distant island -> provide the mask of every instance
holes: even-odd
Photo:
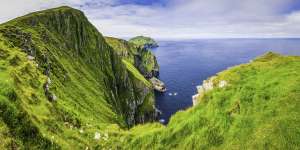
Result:
[[[135,37],[130,39],[129,42],[132,43],[133,43],[141,47],[146,48],[154,48],[158,47],[158,46],[157,42],[153,39],[149,37],[141,36],[137,36]]]

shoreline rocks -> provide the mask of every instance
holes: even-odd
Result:
[[[198,85],[197,88],[197,92],[198,94],[193,95],[192,98],[193,106],[197,105],[199,102],[199,97],[203,96],[205,93],[212,90],[216,87],[222,88],[228,85],[227,81],[223,80],[217,81],[217,83],[215,83],[216,76],[214,76],[208,79],[209,80],[204,80],[202,84],[203,85]]]
[[[155,77],[152,77],[150,80],[153,85],[154,89],[157,91],[162,92],[166,92],[167,89],[166,88],[165,84],[161,81]]]

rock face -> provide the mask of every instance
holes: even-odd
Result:
[[[154,89],[160,92],[165,92],[166,88],[163,82],[156,78],[159,74],[159,67],[155,56],[149,49],[145,48],[143,48],[135,44],[128,42],[124,40],[110,37],[105,37],[106,42],[115,50],[115,52],[125,60],[130,63],[134,65],[145,78],[150,80],[150,81],[153,85]]]
[[[167,89],[166,88],[165,84],[161,81],[158,79],[154,77],[153,76],[150,80],[154,87],[154,89],[160,92],[166,92]]]
[[[105,37],[106,42],[115,50],[117,54],[126,60],[131,63],[148,79],[152,78],[153,77],[157,77],[159,74],[159,66],[156,59],[155,55],[148,49],[127,41],[125,40],[115,38],[111,37]]]
[[[17,114],[23,114],[16,118],[29,118],[20,121],[17,136],[23,136],[23,132],[30,134],[32,141],[44,140],[39,132],[44,132],[49,135],[48,131],[56,134],[60,137],[64,136],[61,131],[66,130],[62,122],[69,122],[74,127],[78,128],[85,124],[89,119],[97,120],[96,124],[103,124],[107,123],[118,124],[122,127],[130,127],[136,124],[154,120],[156,115],[154,104],[154,97],[152,89],[145,84],[142,80],[131,74],[122,62],[122,58],[106,43],[104,38],[97,30],[87,19],[81,11],[68,7],[62,7],[44,11],[32,13],[0,25],[0,44],[1,60],[6,65],[0,68],[12,68],[4,70],[7,72],[6,79],[13,82],[8,85],[12,86],[19,98],[17,103],[8,104],[16,108]],[[12,131],[16,128],[14,124],[9,124],[8,120],[4,119]],[[37,145],[47,146],[48,143],[37,143]],[[24,124],[28,124],[31,128],[26,128]],[[8,107],[5,102],[4,108]],[[23,142],[27,143],[26,137]],[[153,62],[153,66],[158,65]]]
[[[153,48],[159,47],[158,46],[157,42],[153,39],[149,37],[142,36],[139,36],[135,37],[129,40],[129,42],[133,43],[143,48],[147,48],[145,49],[150,48],[150,49]]]
[[[209,80],[204,80],[202,85],[197,86],[197,92],[198,94],[192,96],[193,105],[195,106],[196,105],[199,103],[199,98],[200,100],[202,96],[207,92],[212,90],[216,87],[222,88],[228,85],[227,81],[223,80],[219,81],[216,80],[216,76],[214,76],[208,79]]]
[[[214,149],[218,150],[229,149],[299,149],[300,141],[299,133],[300,129],[299,109],[300,103],[300,56],[282,56],[272,53],[268,53],[266,55],[253,60],[253,62],[236,66],[218,73],[214,78],[208,78],[198,89],[203,92],[198,93],[200,94],[198,105],[190,108],[184,111],[177,112],[171,119],[167,126],[159,126],[155,124],[149,124],[145,126],[140,126],[129,136],[128,140],[124,140],[122,148],[127,149],[151,149],[155,150],[164,149],[180,150],[187,149]],[[143,131],[142,135],[139,131]]]

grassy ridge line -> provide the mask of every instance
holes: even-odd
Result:
[[[143,82],[147,87],[151,88],[152,86],[152,85],[149,81],[145,79],[143,75],[141,75],[139,71],[129,62],[124,59],[122,61],[126,66],[127,68],[130,72],[131,73],[139,80]]]
[[[27,15],[0,25],[0,54],[1,60],[0,71],[0,83],[2,87],[11,87],[11,89],[1,88],[0,98],[1,112],[5,111],[7,115],[1,114],[0,121],[5,124],[4,128],[9,128],[13,141],[9,140],[11,136],[5,136],[8,142],[3,147],[14,145],[18,148],[49,149],[66,149],[73,147],[77,149],[94,148],[98,143],[104,147],[107,141],[93,139],[96,132],[110,135],[119,130],[119,126],[125,127],[129,124],[151,120],[154,102],[153,95],[146,88],[143,81],[134,78],[123,63],[121,59],[107,43],[95,27],[90,24],[82,12],[68,7],[61,7]],[[55,100],[49,100],[45,95],[45,83],[49,83],[49,91],[56,96]],[[16,96],[15,103],[8,99],[12,96]],[[13,88],[13,94],[8,94]],[[15,125],[16,121],[21,123]]]
[[[119,39],[111,37],[105,37],[106,42],[114,49],[117,54],[127,61],[134,65],[140,72],[144,77],[149,78],[154,77],[152,76],[157,76],[159,71],[159,66],[156,59],[155,55],[149,49],[143,48],[135,44],[122,39]]]
[[[158,45],[155,40],[149,37],[141,36],[137,36],[135,37],[130,39],[129,42],[139,46],[139,47],[148,48],[154,48],[158,47]]]
[[[143,102],[137,108],[134,115],[135,119],[145,117],[140,115],[152,111],[153,101],[153,95],[142,88],[145,83],[140,82],[138,72],[129,62],[125,63],[114,54],[112,49],[106,44],[93,28],[81,30],[80,21],[73,18],[80,18],[80,12],[73,12],[71,8],[64,8],[55,9],[52,20],[68,19],[51,23],[41,24],[50,20],[41,13],[33,18],[20,18],[0,26],[0,112],[0,135],[1,139],[0,148],[12,147],[38,149],[84,149],[88,147],[94,149],[222,149],[298,149],[300,145],[300,120],[299,115],[300,101],[300,58],[295,56],[283,56],[273,53],[269,53],[248,64],[240,65],[219,73],[213,81],[216,85],[223,80],[229,84],[223,88],[216,88],[204,94],[198,105],[185,111],[178,112],[171,119],[169,124],[165,127],[157,123],[149,123],[145,125],[139,125],[129,130],[125,130],[120,128],[125,119],[113,111],[114,106],[107,102],[109,92],[126,100],[115,105],[116,106],[124,106],[123,110],[128,109],[126,102],[136,101],[129,106],[134,106],[138,103]],[[50,90],[56,94],[58,98],[57,103],[49,102],[44,93],[43,84],[49,79],[43,74],[45,70],[38,67],[46,67],[48,62],[43,56],[50,57],[52,73]],[[33,53],[36,61],[29,60],[24,50],[29,54]],[[95,139],[96,132],[101,135],[100,141]],[[102,53],[98,55],[94,48],[100,49]],[[67,35],[70,31],[75,35]],[[104,89],[111,89],[106,93]],[[38,25],[37,18],[41,19]],[[34,61],[40,62],[38,66]],[[62,36],[59,32],[66,33]],[[27,36],[31,34],[31,39]],[[62,11],[65,15],[61,16]]]
[[[268,53],[263,56],[259,57],[250,63],[237,66],[221,72],[214,78],[214,84],[218,84],[219,81],[226,80],[228,85],[222,88],[216,87],[212,90],[205,93],[198,105],[187,110],[176,113],[171,119],[169,123],[165,128],[159,125],[151,124],[135,127],[128,132],[127,139],[123,144],[124,149],[222,149],[298,149],[300,146],[300,109],[300,56],[283,56],[272,53]]]

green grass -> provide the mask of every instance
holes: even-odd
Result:
[[[16,144],[18,148],[45,149],[67,149],[74,146],[78,149],[92,148],[98,144],[105,144],[103,140],[98,141],[94,139],[95,132],[106,132],[106,129],[115,126],[119,128],[127,128],[137,123],[154,119],[150,117],[145,118],[144,114],[153,114],[154,95],[151,89],[145,86],[145,82],[138,79],[128,71],[122,60],[106,42],[102,36],[80,11],[67,7],[58,8],[34,13],[21,17],[0,25],[0,78],[0,113],[1,130],[9,130],[9,134],[5,138],[5,144],[0,143],[3,147]],[[46,97],[44,88],[48,77],[51,81],[49,91],[58,98],[53,102]],[[30,61],[27,57],[28,54],[33,55],[35,59]],[[80,130],[85,131],[80,134]]]
[[[158,43],[157,45],[156,41],[149,37],[142,36],[138,36],[133,38],[132,38],[128,41],[131,43],[133,43],[141,47],[148,48],[158,47]]]
[[[123,62],[126,66],[130,73],[134,75],[135,77],[136,78],[141,81],[145,83],[144,84],[148,87],[151,87],[152,85],[149,81],[145,79],[143,75],[141,75],[139,71],[129,62],[124,59],[122,60]]]
[[[219,73],[214,79],[216,83],[222,80],[226,80],[229,84],[224,88],[215,88],[204,95],[199,104],[187,110],[176,113],[171,119],[168,125],[164,127],[152,125],[140,126],[135,127],[129,131],[127,136],[128,140],[124,145],[124,149],[299,149],[300,145],[300,120],[299,116],[300,112],[300,57],[292,56],[283,56],[272,53],[267,54],[258,58],[251,63],[237,66]]]
[[[133,43],[120,39],[109,37],[105,37],[106,42],[115,50],[117,54],[127,61],[134,65],[139,71],[141,73],[147,78],[150,78],[154,76],[159,71],[159,67],[155,56],[149,49],[143,48]]]
[[[68,7],[62,7],[54,9],[30,14],[24,17],[20,17],[0,26],[0,149],[87,149],[151,149],[296,149],[300,148],[300,139],[300,56],[283,56],[273,53],[269,53],[256,59],[251,63],[239,65],[219,73],[213,79],[213,83],[217,85],[223,79],[229,84],[223,88],[216,87],[202,96],[199,100],[199,104],[184,111],[177,112],[171,119],[168,125],[164,126],[158,123],[150,123],[154,118],[154,95],[149,83],[141,73],[141,68],[137,67],[125,54],[130,51],[119,40],[112,39],[121,47],[116,48],[101,35],[88,21],[81,12]],[[142,64],[154,63],[153,55],[136,51],[137,49],[132,49],[132,54],[139,55]],[[49,77],[51,81],[49,91],[57,96],[57,100],[53,102],[46,97],[44,87]],[[102,135],[100,140],[94,139],[96,131]],[[28,60],[28,54],[33,55],[36,59]],[[147,123],[142,125],[137,125],[132,128],[127,129],[138,123]]]

